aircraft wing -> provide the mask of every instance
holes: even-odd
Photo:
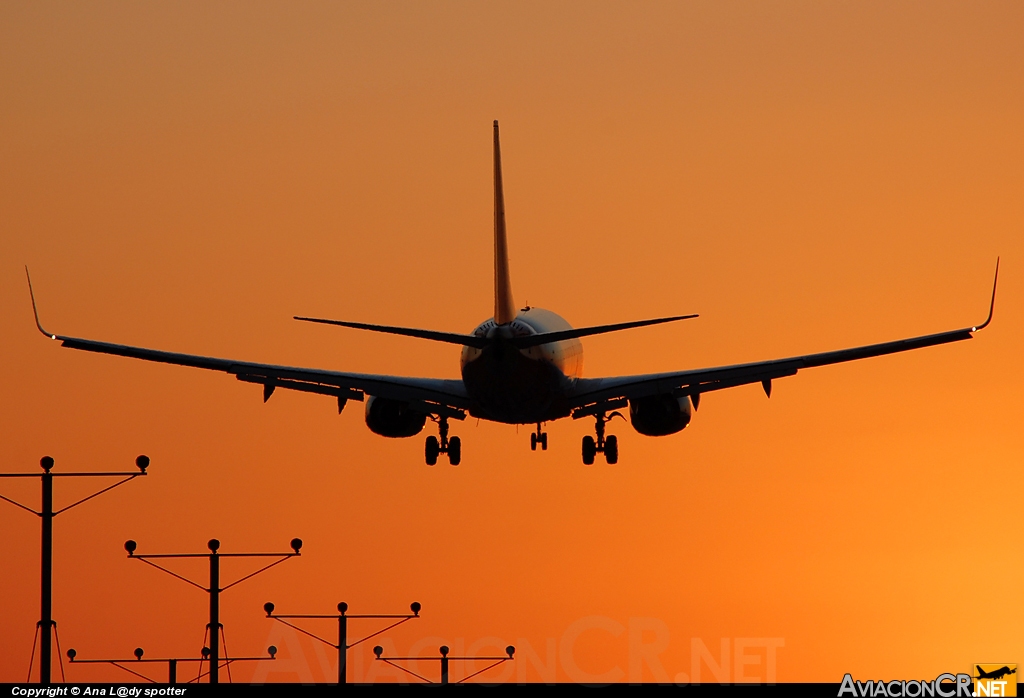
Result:
[[[37,327],[41,333],[69,348],[164,363],[218,371],[234,375],[238,380],[262,385],[264,402],[278,388],[328,395],[338,398],[339,413],[348,399],[363,401],[366,394],[409,402],[412,407],[426,413],[464,420],[469,401],[462,380],[451,380],[364,374],[257,363],[164,351],[53,334],[41,327],[33,293],[32,302]]]
[[[434,379],[354,373],[257,363],[171,352],[51,334],[44,332],[65,347],[156,362],[213,370],[235,375],[238,380],[263,385],[265,401],[278,388],[336,396],[341,401],[351,399],[362,401],[366,395],[409,401],[428,414],[443,414],[450,417],[463,418],[462,410],[468,408],[469,401],[461,380]]]
[[[574,417],[580,417],[626,406],[626,400],[637,399],[658,394],[673,394],[679,397],[689,395],[696,406],[703,393],[746,384],[761,383],[766,393],[770,396],[772,380],[794,375],[801,369],[840,363],[969,339],[991,322],[995,299],[995,280],[988,318],[980,325],[934,334],[839,350],[759,362],[675,372],[579,380],[570,402]],[[996,264],[996,281],[999,274]]]
[[[264,400],[268,399],[275,389],[280,388],[336,396],[341,407],[347,399],[362,401],[365,395],[377,396],[410,402],[429,414],[441,414],[459,419],[464,417],[462,410],[468,408],[469,401],[461,380],[451,380],[364,374],[256,363],[157,350],[51,334],[40,328],[50,338],[61,342],[64,347],[164,363],[218,371],[234,375],[238,380],[264,385]]]

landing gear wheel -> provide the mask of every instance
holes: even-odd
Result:
[[[425,447],[425,459],[427,465],[431,466],[436,465],[440,451],[440,445],[438,439],[434,436],[430,436],[426,438]]]
[[[547,450],[547,433],[543,431],[543,423],[538,422],[536,426],[536,431],[531,436],[531,450],[536,451],[539,444],[542,450]]]
[[[594,413],[596,438],[589,436],[583,438],[583,461],[585,465],[593,465],[596,453],[604,453],[608,465],[615,465],[618,460],[618,446],[616,435],[606,435],[606,423],[615,417],[625,419],[622,414],[616,411],[609,414],[604,411],[598,411]]]
[[[594,438],[588,435],[582,438],[582,456],[584,465],[593,465],[597,449]]]
[[[606,460],[609,465],[616,465],[618,458],[618,452],[617,437],[614,435],[609,435],[606,439],[604,448],[604,452]]]
[[[454,436],[449,440],[447,452],[450,463],[453,467],[459,465],[461,461],[461,440],[459,436]]]

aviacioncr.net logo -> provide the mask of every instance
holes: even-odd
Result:
[[[1017,664],[974,664],[974,677],[976,684],[973,697],[997,697],[1001,698],[1017,696]]]
[[[857,681],[848,673],[844,677],[837,697],[850,696],[858,698],[970,698],[974,695],[971,689],[971,675],[943,673],[931,681],[909,680],[901,680],[883,681],[879,680]]]

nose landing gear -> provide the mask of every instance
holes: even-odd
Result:
[[[444,416],[431,418],[438,423],[439,437],[431,436],[427,437],[425,445],[425,460],[427,465],[432,466],[436,464],[439,454],[447,454],[450,464],[455,467],[461,463],[461,440],[459,436],[448,437],[449,429],[448,418]]]
[[[542,431],[542,423],[537,423],[536,433],[531,434],[531,450],[536,451],[539,444],[541,448],[541,450],[547,450],[547,433]]]
[[[582,438],[582,456],[584,465],[593,465],[596,454],[600,452],[604,453],[606,461],[610,466],[616,464],[618,459],[618,448],[617,437],[613,435],[605,436],[605,424],[616,416],[625,419],[621,413],[616,411],[609,414],[602,412],[595,415],[595,424],[596,438],[588,435]]]

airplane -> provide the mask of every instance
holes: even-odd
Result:
[[[860,347],[751,363],[652,374],[591,378],[582,377],[582,337],[696,318],[692,314],[580,328],[574,328],[556,313],[532,306],[517,310],[513,300],[508,252],[498,122],[493,123],[494,238],[494,314],[467,334],[299,316],[295,320],[418,338],[461,346],[461,380],[366,374],[274,365],[164,351],[53,334],[42,328],[29,276],[28,283],[38,331],[67,348],[224,372],[244,382],[262,385],[264,403],[280,388],[336,397],[339,415],[349,400],[365,401],[365,423],[372,432],[390,438],[410,438],[422,432],[428,418],[437,424],[438,435],[425,438],[425,463],[433,466],[444,453],[452,466],[461,463],[461,438],[449,435],[450,420],[464,420],[467,415],[500,423],[537,425],[531,436],[531,450],[547,450],[545,423],[568,417],[595,419],[594,435],[583,436],[581,452],[584,465],[592,465],[600,452],[610,466],[619,462],[618,436],[606,433],[606,424],[627,407],[631,426],[643,436],[664,436],[682,431],[690,422],[704,393],[758,382],[770,398],[773,380],[794,375],[801,370],[969,339],[992,321],[999,264],[997,260],[988,318],[981,325]]]
[[[1015,674],[1017,670],[1015,668],[1011,670],[1008,665],[1006,665],[990,672],[986,672],[976,665],[978,673],[974,678],[983,679],[989,679],[998,680],[1008,675]]]

